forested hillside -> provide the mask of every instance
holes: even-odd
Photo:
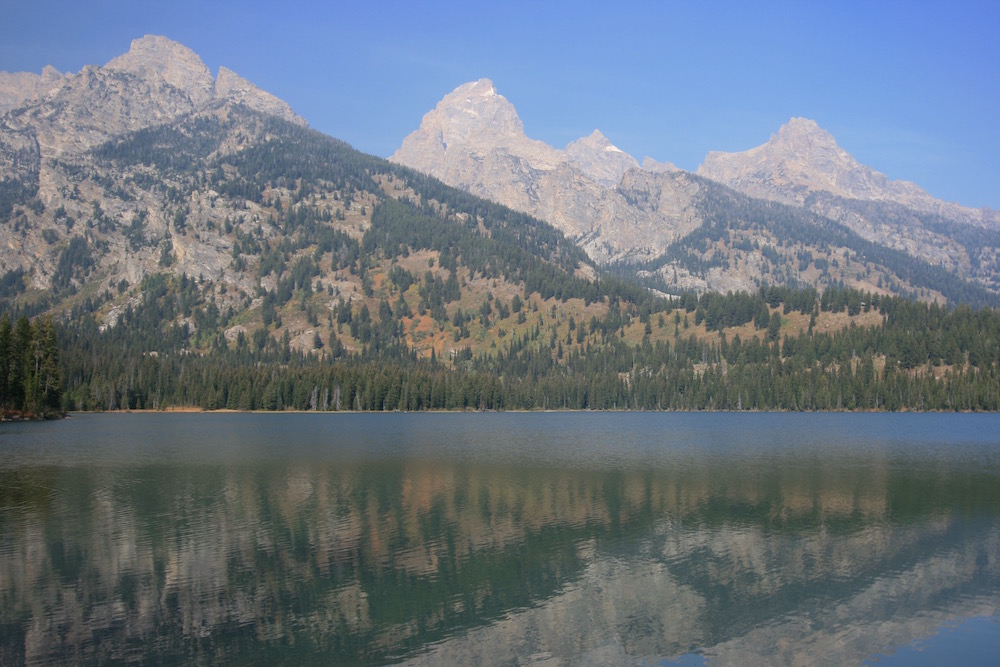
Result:
[[[288,331],[276,340],[264,327],[229,343],[219,331],[235,314],[220,313],[208,296],[212,286],[191,280],[150,279],[140,304],[124,313],[118,326],[101,331],[91,313],[75,312],[75,326],[63,328],[65,407],[69,409],[161,409],[172,406],[246,410],[607,409],[752,410],[997,410],[1000,406],[1000,316],[993,310],[945,309],[898,298],[883,298],[851,290],[801,291],[773,288],[754,295],[685,294],[674,306],[663,300],[628,301],[616,296],[514,294],[510,300],[487,296],[477,310],[464,311],[441,279],[412,282],[402,268],[381,297],[377,315],[364,304],[356,308],[341,302],[329,317],[334,323],[327,341],[318,336],[311,351],[293,348]],[[421,354],[416,347],[424,317],[452,342],[446,355]],[[200,335],[174,323],[185,313],[210,335]]]

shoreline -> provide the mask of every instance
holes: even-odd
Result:
[[[194,406],[182,406],[157,409],[81,410],[70,411],[55,417],[44,417],[5,419],[0,421],[43,421],[70,417],[75,414],[208,414],[323,415],[354,415],[367,414],[380,415],[403,414],[606,414],[747,414],[932,414],[1000,414],[1000,411],[968,410],[792,410],[647,410],[612,409],[603,410],[589,409],[534,409],[480,410],[476,409],[392,411],[342,410],[299,410],[295,409],[273,410],[207,409]]]

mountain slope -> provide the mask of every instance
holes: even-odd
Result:
[[[936,199],[912,183],[894,180],[860,163],[838,145],[832,136],[811,120],[794,118],[762,145],[741,153],[710,152],[696,173],[752,196],[799,206],[839,222],[866,239],[910,254],[970,278],[996,291],[1000,286],[1000,215],[993,211],[972,209]]]

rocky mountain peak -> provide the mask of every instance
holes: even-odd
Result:
[[[886,175],[858,162],[852,155],[838,145],[833,136],[811,119],[793,118],[763,145],[738,153],[710,152],[696,173],[753,196],[799,205],[803,204],[812,193],[827,193],[844,199],[874,202],[889,202],[920,211],[928,212],[979,225],[995,226],[995,220],[984,212],[937,200],[914,183],[891,179]]]
[[[612,144],[608,138],[598,129],[595,129],[590,135],[583,137],[572,142],[567,147],[567,152],[573,146],[578,146],[591,148],[615,150],[620,150]]]
[[[654,173],[666,173],[679,171],[679,168],[671,162],[660,162],[651,157],[645,156],[641,164],[641,169]]]
[[[886,200],[923,194],[914,184],[889,180],[886,176],[863,165],[838,145],[833,136],[811,119],[793,118],[763,145],[738,153],[710,152],[698,170],[698,174],[756,196],[798,203],[810,192],[820,191],[851,199]]]
[[[838,145],[833,135],[822,128],[814,120],[803,118],[792,118],[789,122],[782,126],[763,147],[772,160],[796,161],[806,164],[814,170],[828,173],[838,170],[855,170],[860,166],[858,162]]]
[[[605,187],[613,187],[628,170],[639,166],[637,160],[617,147],[596,128],[591,134],[568,144],[564,152],[571,162],[583,172]]]
[[[196,53],[187,47],[162,36],[147,35],[132,41],[129,51],[113,59],[104,66],[106,70],[126,72],[146,80],[160,80],[186,93],[197,106],[213,99],[215,82],[208,68]]]
[[[432,110],[425,114],[418,129],[407,136],[390,160],[431,174],[447,183],[473,189],[476,183],[482,184],[483,189],[473,191],[483,196],[498,198],[497,193],[490,189],[489,183],[502,181],[495,173],[497,169],[506,174],[512,160],[517,163],[516,169],[551,169],[565,159],[561,153],[541,142],[525,137],[522,123],[512,104],[498,92],[492,82],[486,78],[460,86],[443,97]]]
[[[454,135],[456,140],[466,139],[473,135],[480,135],[484,137],[509,137],[518,138],[524,135],[523,124],[512,104],[504,97],[498,93],[491,80],[483,78],[460,86],[444,97],[432,111],[425,115],[422,127],[428,123],[447,131],[446,135]]]
[[[197,54],[189,48],[162,36],[147,35],[133,41],[128,52],[113,59],[103,67],[88,65],[78,72],[63,76],[50,66],[39,75],[28,73],[0,74],[0,113],[7,112],[6,131],[0,126],[0,144],[11,132],[37,143],[43,157],[53,157],[85,151],[116,135],[171,121],[185,114],[205,110],[221,102],[235,102],[304,126],[305,121],[293,113],[289,105],[227,69],[220,68],[218,82]]]
[[[772,135],[772,141],[787,142],[807,141],[812,143],[830,145],[837,145],[833,135],[819,126],[815,120],[801,117],[793,117],[779,129],[776,135]]]

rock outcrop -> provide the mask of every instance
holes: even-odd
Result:
[[[612,144],[600,131],[595,129],[591,135],[577,140],[567,145],[565,153],[572,163],[586,175],[604,187],[609,188],[615,187],[625,173],[631,169],[638,168],[639,164],[633,157]]]
[[[214,97],[242,104],[252,109],[301,125],[306,125],[305,120],[296,115],[289,105],[284,101],[269,93],[255,86],[251,82],[225,67],[220,67],[217,78],[214,84]]]
[[[48,66],[41,74],[0,72],[0,224],[13,222],[0,249],[0,271],[25,270],[32,288],[49,289],[58,260],[55,252],[73,236],[85,233],[90,243],[99,241],[103,249],[102,270],[117,280],[134,283],[159,268],[160,242],[171,249],[179,271],[216,276],[228,266],[230,246],[216,238],[207,242],[196,235],[170,233],[170,214],[156,196],[130,184],[130,179],[149,164],[117,171],[94,150],[141,130],[180,124],[167,131],[169,150],[182,150],[175,142],[195,131],[184,123],[201,114],[204,122],[239,122],[254,115],[233,114],[240,106],[303,126],[307,125],[286,103],[222,66],[216,79],[194,50],[164,37],[148,35],[133,41],[128,52],[116,57],[103,66],[89,65],[75,73],[62,74]],[[242,127],[224,140],[231,148],[261,136],[260,122],[249,120],[257,125]],[[191,197],[184,205],[186,211],[213,211],[211,193]],[[142,230],[125,239],[122,230],[134,225]],[[161,148],[147,144],[143,150]]]
[[[54,67],[47,65],[40,75],[29,72],[21,72],[11,73],[4,71],[0,71],[0,114],[7,112],[41,96],[59,84],[63,77]]]

